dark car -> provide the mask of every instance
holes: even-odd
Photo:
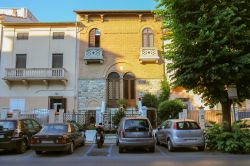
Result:
[[[29,146],[30,146],[31,138],[32,136],[40,131],[41,127],[41,126],[36,120],[32,119],[6,119],[4,120],[0,120],[0,149],[11,150],[16,150],[18,154],[19,153],[24,153]]]
[[[48,124],[43,127],[40,132],[33,136],[31,142],[31,149],[35,150],[36,154],[40,154],[44,151],[66,151],[70,154],[74,152],[75,147],[82,145],[82,147],[85,143],[85,138],[77,126],[73,123],[55,123],[53,124]]]
[[[151,126],[151,124],[148,118],[142,117],[124,117],[120,122],[117,134],[117,144],[119,147],[119,153],[122,153],[124,149],[129,148],[139,147],[146,148],[151,152],[155,152],[155,142],[153,134],[153,130]]]

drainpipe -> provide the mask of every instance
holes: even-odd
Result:
[[[75,81],[74,90],[75,88],[74,93],[74,112],[78,112],[78,87],[79,75],[78,77],[79,71],[79,64],[80,62],[78,54],[79,54],[78,45],[78,23],[76,20],[75,25],[75,43],[76,41],[75,46],[75,63],[74,61],[75,65],[75,78],[73,79],[75,79],[74,83]]]
[[[0,17],[0,67],[1,65],[1,60],[2,56],[1,58],[2,54],[2,48],[3,34],[3,24],[2,26],[3,21],[3,17],[1,15]]]

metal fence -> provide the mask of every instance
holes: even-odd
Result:
[[[32,118],[36,120],[42,125],[47,124],[49,121],[49,110],[47,109],[35,109],[33,110],[32,111],[32,112],[26,114],[22,114],[20,115],[22,119],[23,118]]]

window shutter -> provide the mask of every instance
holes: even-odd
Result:
[[[96,29],[92,29],[89,34],[89,47],[95,47],[95,35],[96,31],[95,33]]]
[[[154,40],[153,42],[154,37],[153,34],[149,34],[149,47],[154,47]]]
[[[53,54],[52,63],[52,68],[62,68],[63,66],[63,54]]]
[[[16,68],[26,68],[26,56],[27,58],[26,54],[17,54],[16,57]]]

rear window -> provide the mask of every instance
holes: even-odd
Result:
[[[177,129],[180,130],[185,130],[196,129],[200,129],[199,125],[195,122],[190,122],[187,121],[183,122],[179,122],[175,123],[177,124]]]
[[[41,132],[44,133],[65,133],[69,130],[68,129],[67,125],[64,125],[57,124],[53,125],[46,125],[42,128]]]
[[[135,132],[144,131],[148,131],[149,129],[149,125],[147,120],[145,119],[129,119],[125,121],[125,127],[124,127],[126,132]]]
[[[15,130],[16,128],[16,121],[0,121],[0,130]]]

